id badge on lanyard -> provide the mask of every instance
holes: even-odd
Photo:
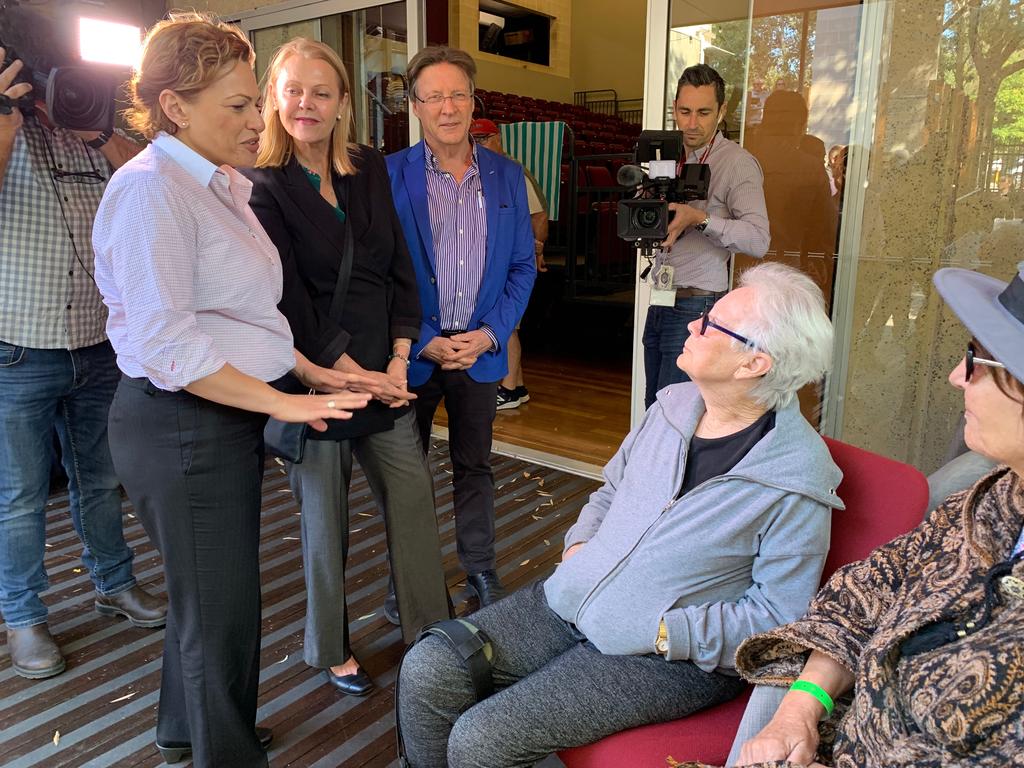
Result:
[[[674,270],[672,266],[663,264],[653,272],[651,280],[652,284],[650,299],[650,304],[656,306],[674,306],[676,299],[676,290],[674,284]],[[704,164],[714,145],[717,133],[706,148],[698,160],[698,164]],[[685,156],[677,165],[676,176],[680,174],[685,161]]]

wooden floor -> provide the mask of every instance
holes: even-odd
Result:
[[[353,480],[351,546],[347,582],[353,646],[357,657],[381,687],[364,700],[340,695],[302,661],[302,632],[305,604],[297,509],[280,466],[270,462],[264,484],[261,549],[263,609],[259,723],[274,728],[275,740],[270,752],[271,767],[365,768],[396,765],[393,726],[393,683],[403,647],[398,629],[385,620],[380,610],[386,587],[383,523],[359,470]],[[92,585],[79,560],[80,547],[67,513],[67,494],[50,499],[47,517],[47,568],[52,588],[43,596],[50,608],[50,626],[69,663],[64,674],[42,681],[29,681],[13,674],[5,645],[0,648],[0,763],[4,768],[151,767],[163,765],[153,744],[163,630],[146,630],[94,613]],[[549,573],[560,558],[562,535],[597,484],[581,477],[495,455],[499,572],[506,585],[515,589]],[[449,462],[445,452],[435,446],[432,456],[438,514],[449,587],[460,612],[471,610],[455,557]],[[141,584],[158,593],[163,593],[161,560],[126,502],[124,530],[136,554],[135,572]]]
[[[527,356],[524,362],[524,379],[530,393],[530,401],[516,409],[498,411],[494,426],[494,440],[603,467],[612,456],[629,430],[630,392],[630,370],[578,361]],[[447,427],[446,415],[441,407],[434,422]]]

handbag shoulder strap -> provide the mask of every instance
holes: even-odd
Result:
[[[351,218],[349,213],[348,196],[350,185],[350,175],[342,177],[339,184],[335,185],[335,190],[346,216],[343,225],[345,230],[342,257],[339,267],[338,276],[329,312],[329,316],[336,321],[340,319],[349,286],[354,256],[354,245]]]

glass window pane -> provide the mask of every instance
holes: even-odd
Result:
[[[861,9],[859,4],[818,9],[821,3],[754,0],[752,17],[746,3],[726,2],[711,12],[684,0],[672,0],[667,79],[668,127],[675,127],[670,110],[682,69],[701,62],[714,67],[726,82],[725,114],[722,130],[726,137],[741,144],[758,160],[764,175],[764,191],[772,239],[765,259],[787,263],[809,274],[822,290],[827,303],[831,306],[842,204],[841,179],[837,179],[837,166],[827,164],[828,148],[845,146],[849,140],[854,95],[853,91]],[[820,410],[821,386],[812,384],[801,393],[801,402],[807,418],[816,424]],[[737,253],[733,263],[738,273],[759,260]]]

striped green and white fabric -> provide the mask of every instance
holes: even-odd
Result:
[[[504,124],[500,126],[503,147],[507,155],[524,165],[533,175],[538,182],[548,203],[549,219],[557,221],[559,214],[559,202],[560,172],[563,138],[566,123],[559,121],[550,122],[527,122]]]

